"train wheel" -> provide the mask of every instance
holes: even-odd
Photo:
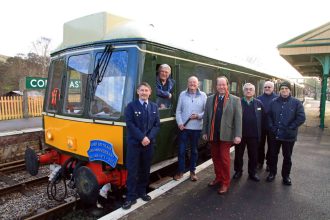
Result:
[[[89,168],[85,166],[81,166],[81,167],[77,169],[75,177],[75,184],[77,188],[80,198],[84,203],[91,204],[96,204],[97,199],[98,197],[99,189],[99,185],[97,181],[97,179],[95,175],[90,168]]]
[[[25,162],[26,170],[33,176],[37,175],[38,174],[39,164],[38,157],[35,151],[32,149],[28,147],[27,148],[25,152]]]

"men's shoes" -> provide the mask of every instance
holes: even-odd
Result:
[[[139,197],[142,199],[142,200],[147,202],[151,200],[151,197],[149,195],[145,194]]]
[[[233,179],[239,179],[242,175],[242,171],[238,171],[236,172],[235,172],[234,176],[233,174]]]
[[[125,202],[122,206],[122,208],[126,210],[131,208],[132,205],[136,203],[136,199],[134,200],[129,200],[125,201]]]
[[[227,193],[228,189],[228,187],[227,186],[223,186],[219,188],[221,189],[218,190],[218,194],[222,195],[223,194]]]
[[[285,185],[292,185],[292,181],[291,181],[290,177],[283,177],[282,183]]]
[[[259,176],[256,174],[251,175],[253,174],[249,175],[249,179],[250,179],[256,182],[259,182],[260,180]]]
[[[190,172],[190,180],[193,181],[197,181],[198,179],[195,173],[196,172]]]
[[[273,182],[275,178],[275,174],[271,173],[267,176],[266,181],[269,182]]]
[[[207,185],[210,187],[212,187],[218,184],[219,184],[219,180],[218,182],[216,179],[212,181]]]
[[[183,173],[176,173],[178,174],[174,175],[173,179],[177,181],[181,179],[183,177]]]

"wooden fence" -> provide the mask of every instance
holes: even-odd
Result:
[[[21,96],[4,96],[0,97],[0,120],[4,120],[13,119],[23,118],[23,97]],[[29,117],[32,117],[41,116],[43,108],[43,103],[44,97],[42,96],[36,96],[32,97],[28,97],[28,113]]]

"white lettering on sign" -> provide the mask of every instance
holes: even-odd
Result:
[[[32,79],[30,82],[30,86],[33,88],[38,88],[36,87],[41,88],[42,88],[46,87],[47,83],[47,80],[40,79],[36,80],[38,79]]]
[[[70,88],[80,88],[80,81],[76,80],[72,81],[70,81],[69,89]]]

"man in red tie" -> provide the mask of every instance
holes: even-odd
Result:
[[[242,111],[240,98],[233,95],[229,94],[228,89],[229,83],[227,77],[218,77],[216,81],[216,94],[209,96],[207,99],[206,105],[204,113],[202,135],[203,133],[203,139],[209,141],[211,148],[211,156],[213,161],[216,178],[208,184],[210,186],[214,186],[220,183],[221,187],[218,190],[219,195],[227,192],[230,184],[230,147],[234,144],[239,144],[242,136]]]

